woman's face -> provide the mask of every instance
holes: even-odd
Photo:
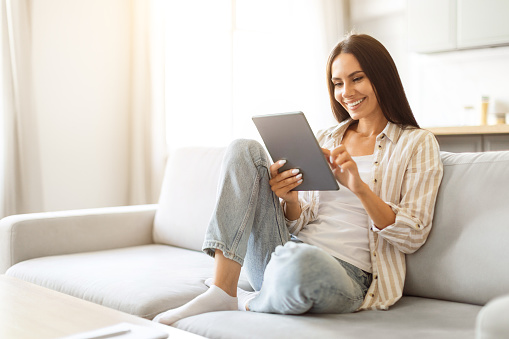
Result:
[[[331,80],[334,85],[334,97],[345,109],[349,114],[352,119],[357,120],[365,118],[380,118],[383,114],[374,91],[372,84],[363,71],[359,63],[352,53],[340,53],[333,61],[331,68]]]

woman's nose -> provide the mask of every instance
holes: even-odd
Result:
[[[346,82],[343,86],[343,97],[346,98],[350,97],[354,95],[354,89],[352,85],[350,84],[346,84]]]

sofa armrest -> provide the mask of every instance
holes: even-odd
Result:
[[[485,305],[478,314],[476,324],[476,339],[496,339],[509,338],[509,324],[508,320],[509,308],[509,294],[502,296],[494,299]]]
[[[153,222],[157,205],[139,205],[137,206],[127,206],[56,212],[48,212],[8,216],[0,220],[0,274],[5,273],[8,268],[17,263],[26,260],[40,257],[94,251],[143,245],[153,243]]]

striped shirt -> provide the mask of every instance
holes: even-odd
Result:
[[[369,243],[373,274],[373,281],[359,310],[370,309],[387,309],[401,298],[406,274],[405,254],[413,253],[425,243],[431,228],[436,197],[443,173],[438,144],[433,134],[426,130],[414,128],[405,129],[389,121],[385,128],[376,138],[373,164],[368,184],[371,190],[391,207],[396,215],[395,223],[381,230],[376,227],[371,219],[369,223]],[[291,234],[297,235],[301,229],[317,218],[319,201],[319,191],[298,192],[302,211],[300,218],[294,221],[286,221]],[[318,133],[317,139],[322,148],[332,149],[339,146],[346,130],[353,120],[349,119],[336,126]]]

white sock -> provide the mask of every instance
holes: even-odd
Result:
[[[183,306],[164,312],[156,316],[152,321],[170,325],[179,320],[191,316],[209,312],[220,311],[237,310],[238,305],[238,301],[237,297],[232,297],[220,288],[213,285],[204,293],[198,296]]]
[[[240,288],[237,288],[238,305],[238,309],[242,311],[248,311],[247,307],[249,302],[253,299],[260,293],[259,291],[255,291],[251,292],[250,291],[246,291]]]
[[[206,279],[204,283],[207,287],[211,287],[214,283],[214,278],[209,278],[207,279]]]
[[[245,311],[247,311],[246,307],[250,301],[256,297],[259,293],[260,292],[254,292],[246,291],[240,288],[237,288],[238,308],[238,310]],[[209,278],[204,282],[207,287],[215,286],[213,284],[214,279],[212,278]]]

